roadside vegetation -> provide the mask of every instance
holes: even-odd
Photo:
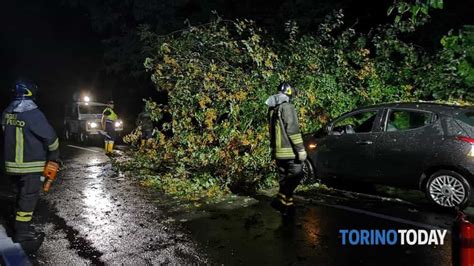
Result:
[[[143,177],[143,184],[161,189],[169,194],[194,200],[205,197],[214,197],[230,192],[252,191],[275,184],[274,169],[270,156],[265,101],[282,81],[289,81],[299,89],[299,96],[295,102],[303,132],[311,132],[320,128],[332,118],[358,107],[385,102],[426,100],[468,104],[474,100],[474,28],[467,26],[461,31],[447,33],[440,41],[441,47],[435,52],[428,52],[409,41],[419,27],[429,22],[429,9],[442,8],[442,1],[429,1],[410,5],[405,2],[398,2],[387,12],[394,22],[374,28],[367,33],[359,33],[350,25],[345,24],[343,11],[335,11],[321,23],[316,34],[301,34],[295,21],[285,23],[286,39],[275,39],[253,21],[246,20],[228,21],[218,16],[208,24],[190,27],[166,36],[156,35],[146,27],[141,28],[141,37],[146,46],[142,49],[149,55],[144,65],[158,91],[167,95],[167,104],[160,104],[149,99],[145,104],[157,126],[154,139],[145,146],[131,151],[130,158],[118,165],[123,169],[134,169],[134,175]],[[140,133],[138,129],[123,139],[127,142],[138,147]]]

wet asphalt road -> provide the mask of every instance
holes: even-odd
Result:
[[[42,197],[36,212],[35,221],[40,225],[48,236],[35,257],[32,257],[32,263],[42,265],[83,265],[87,264],[100,265],[105,264],[120,265],[175,264],[204,263],[208,260],[197,249],[190,237],[180,225],[169,222],[168,217],[154,205],[156,195],[138,186],[129,178],[117,175],[112,169],[109,158],[105,156],[100,148],[90,147],[83,149],[63,145],[61,150],[66,169],[61,172],[60,178],[51,191]]]
[[[320,205],[320,203],[306,203],[297,200],[300,206],[294,219],[282,219],[268,207],[268,200],[263,198],[260,202],[246,208],[228,210],[214,209],[208,217],[189,221],[188,225],[191,229],[195,238],[206,245],[211,257],[220,263],[229,264],[278,265],[298,264],[309,265],[451,265],[451,242],[448,235],[444,246],[356,246],[342,246],[339,229],[419,229],[419,225],[429,228],[434,224],[447,228],[450,227],[450,217],[439,217],[436,213],[426,217],[426,213],[410,215],[408,210],[394,206],[388,207],[380,207],[380,212],[372,213],[371,207],[378,208],[374,206],[366,206],[370,211],[364,213],[360,209]],[[409,220],[394,221],[400,216],[391,216],[397,213],[404,213]],[[424,224],[431,219],[435,220],[430,224]],[[378,214],[387,213],[386,217]],[[204,228],[213,228],[205,231]]]
[[[340,191],[332,191],[327,193],[299,192],[295,202],[299,205],[294,219],[284,219],[269,206],[271,192],[253,197],[230,196],[223,202],[194,209],[184,208],[173,200],[139,186],[133,177],[123,176],[112,169],[109,159],[96,147],[74,147],[64,144],[61,149],[66,168],[61,174],[61,178],[50,193],[43,196],[36,213],[36,222],[47,233],[47,238],[35,257],[31,257],[33,264],[44,265],[124,264],[129,265],[172,264],[206,264],[283,265],[287,264],[310,265],[451,265],[451,242],[449,233],[443,246],[342,246],[339,229],[412,229],[451,228],[454,214],[433,209],[423,201],[385,199]],[[5,224],[13,199],[3,186],[0,194],[2,203],[0,209]]]

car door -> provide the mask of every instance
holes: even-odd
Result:
[[[372,109],[353,112],[336,119],[329,127],[328,131],[329,135],[322,140],[318,145],[317,165],[322,166],[326,175],[333,175],[341,178],[345,178],[366,180],[375,177],[377,173],[377,169],[373,167],[373,162],[375,150],[375,143],[379,134],[376,130],[379,126],[381,121],[382,113],[379,109]]]
[[[399,108],[393,109],[388,108],[384,115],[384,124],[382,130],[383,131],[376,145],[376,159],[375,163],[379,169],[378,179],[380,183],[403,185],[416,185],[423,171],[426,161],[432,154],[434,148],[433,142],[438,131],[433,125],[437,118],[436,114],[431,112],[413,109],[401,109]]]

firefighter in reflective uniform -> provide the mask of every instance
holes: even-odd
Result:
[[[146,108],[147,107],[144,107],[142,112],[138,115],[137,122],[137,126],[140,126],[142,134],[141,135],[141,145],[143,148],[148,141],[148,140],[152,138],[153,132],[153,122],[151,118],[151,115]]]
[[[278,93],[269,97],[266,102],[269,108],[268,114],[271,143],[272,158],[276,160],[279,178],[279,191],[271,205],[283,214],[288,214],[293,208],[293,193],[302,178],[302,164],[306,159],[307,155],[303,143],[303,141],[299,126],[297,115],[294,105],[290,103],[291,99],[296,96],[297,90],[287,83],[281,83],[278,88]]]
[[[114,103],[113,101],[109,101],[108,106],[104,110],[102,114],[102,128],[105,132],[106,133],[105,138],[105,153],[108,155],[113,153],[114,142],[116,137],[115,124],[118,118],[117,114],[114,111]]]
[[[13,240],[25,247],[40,246],[44,237],[44,233],[36,231],[31,225],[33,214],[39,198],[42,185],[41,176],[47,161],[59,161],[59,142],[56,134],[44,115],[38,108],[34,101],[37,93],[37,86],[31,82],[23,81],[18,81],[15,85],[15,98],[2,114],[2,128],[4,132],[4,140],[5,148],[4,152],[5,160],[5,169],[6,173],[17,187],[18,191]],[[25,250],[28,252],[33,252],[36,250]]]

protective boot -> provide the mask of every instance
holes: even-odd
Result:
[[[280,212],[283,216],[290,216],[294,214],[294,207],[293,198],[291,197],[285,196],[282,192],[278,193],[275,199],[273,199],[270,205],[276,210]]]
[[[113,154],[114,141],[110,141],[108,142],[108,146],[107,150],[109,155]]]
[[[42,232],[38,232],[27,223],[23,223],[19,226],[17,222],[15,225],[15,233],[13,237],[13,242],[18,243],[22,246],[23,250],[28,254],[33,254],[39,249],[42,244],[44,240],[45,234]]]
[[[104,150],[106,155],[108,154],[108,142],[110,141],[106,141],[104,142],[105,144]]]
[[[293,198],[292,196],[287,196],[286,203],[286,210],[284,214],[282,215],[286,216],[291,217],[289,216],[294,216],[295,212],[295,208]]]

